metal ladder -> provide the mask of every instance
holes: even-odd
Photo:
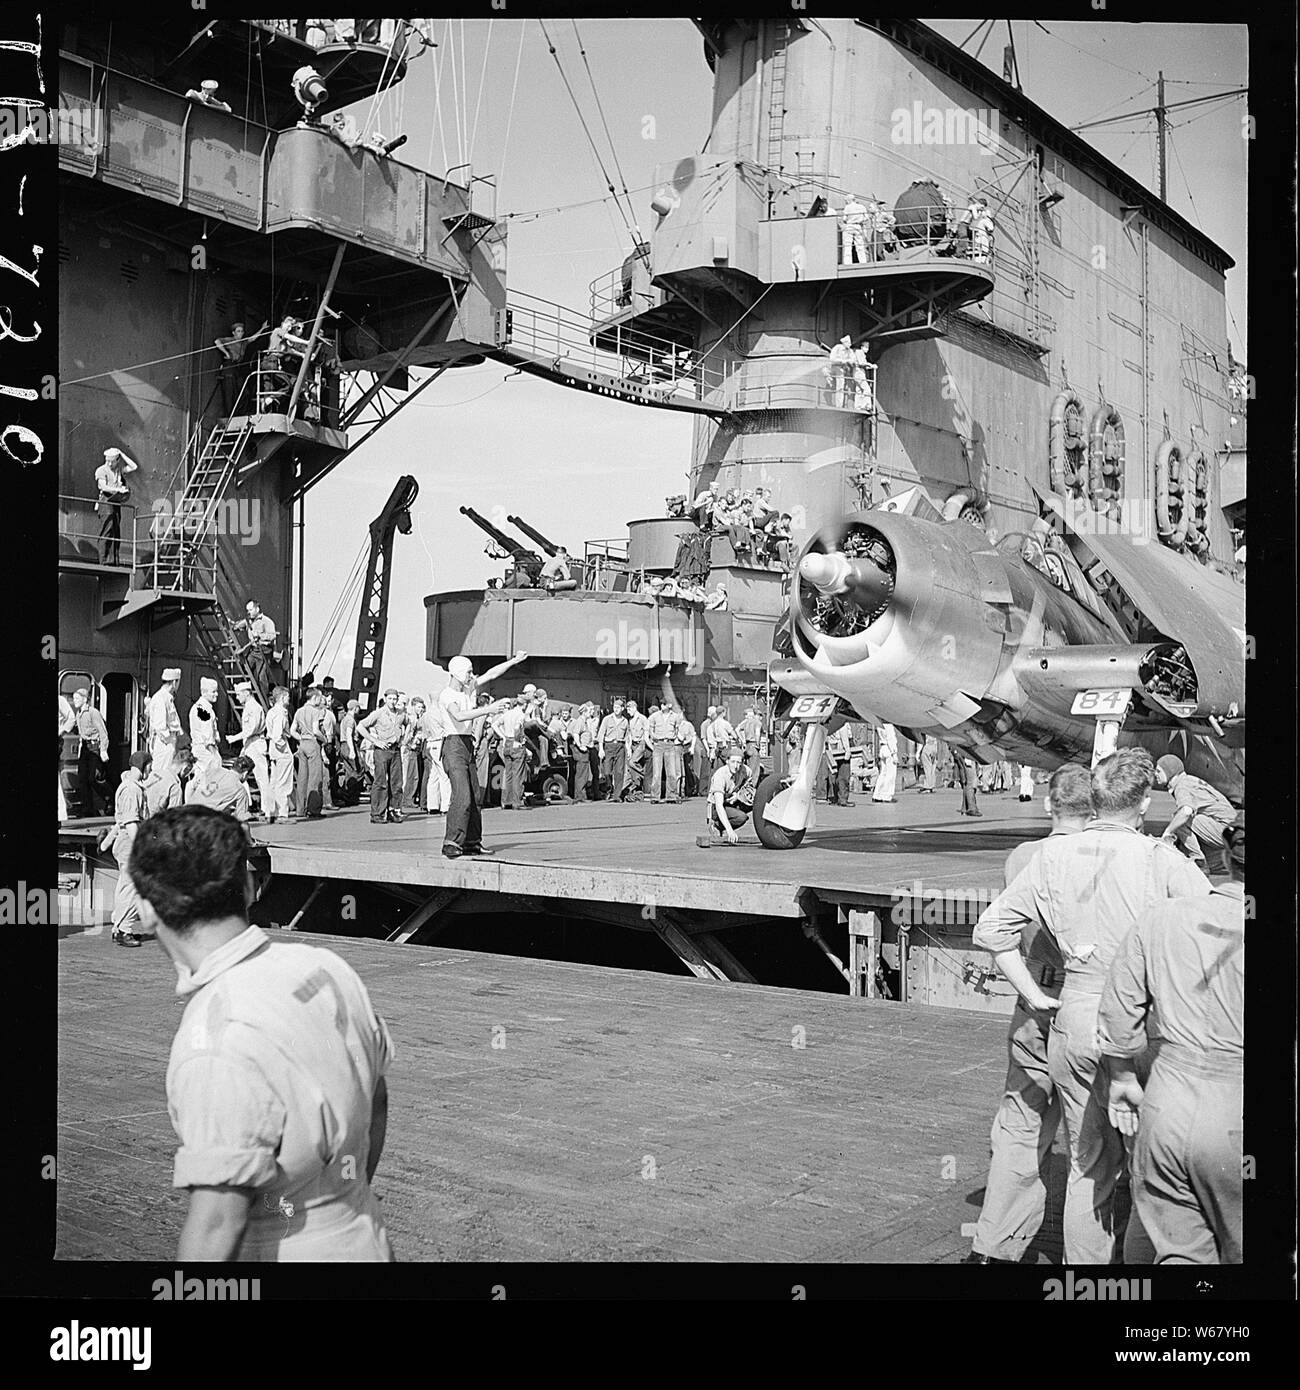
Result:
[[[212,429],[187,479],[183,490],[156,541],[153,565],[153,588],[161,590],[186,590],[194,587],[195,558],[201,547],[215,541],[213,530],[217,508],[232,478],[252,430],[252,420],[244,416],[237,425],[224,420]],[[215,545],[212,586],[215,592]]]
[[[237,681],[249,680],[264,708],[269,708],[269,691],[241,649],[247,645],[240,637],[228,614],[218,598],[211,607],[192,612],[189,616],[193,631],[209,661],[216,669],[217,678],[231,710],[237,709],[233,687]]]
[[[766,163],[769,172],[780,173],[785,110],[784,103],[788,30],[782,23],[775,28],[768,77],[768,114]],[[774,195],[774,190],[769,195],[769,201]]]

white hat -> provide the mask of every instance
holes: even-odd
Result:
[[[250,693],[252,690],[252,682],[249,680],[241,680],[234,683],[233,688],[236,693]]]
[[[163,681],[180,680],[182,675],[180,668],[168,668],[163,670],[161,677]]]
[[[210,689],[215,692],[220,688],[218,682],[215,678],[207,677],[203,677],[200,681],[201,688],[205,693]]]
[[[532,683],[524,685],[522,692],[525,696],[537,693],[537,687]]]
[[[472,664],[468,658],[462,655],[458,655],[450,660],[447,668],[450,676],[454,679],[462,681],[472,676],[473,672]]]

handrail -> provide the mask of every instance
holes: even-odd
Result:
[[[99,518],[90,520],[101,500],[97,495],[92,497],[72,494],[57,494],[60,538],[73,544],[63,547],[64,558],[82,558],[75,542],[84,542],[96,548],[98,554],[100,545]],[[124,527],[120,527],[119,552],[127,552],[130,562],[113,568],[134,569],[138,553],[136,537],[136,504],[128,502],[113,504],[129,515],[122,518],[131,522],[129,535]],[[85,516],[88,522],[85,529],[71,524],[76,516]]]
[[[613,350],[594,346],[590,319],[566,308],[530,295],[514,293],[508,302],[511,326],[509,341],[502,348],[514,347],[552,361],[557,370],[564,361],[644,388],[649,386],[669,397],[682,389],[690,398],[703,402],[726,381],[726,372],[719,366],[701,364],[694,353],[673,341],[633,328],[617,327],[600,336],[615,343]]]

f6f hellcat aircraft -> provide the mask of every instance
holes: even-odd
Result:
[[[874,509],[858,512],[813,536],[799,557],[787,620],[780,631],[770,676],[783,692],[772,713],[808,724],[800,766],[789,776],[764,777],[755,797],[753,823],[767,848],[794,848],[813,822],[814,788],[827,733],[849,718],[893,725],[916,742],[931,733],[982,762],[1010,759],[1050,770],[1069,760],[1087,763],[1117,747],[1141,745],[1155,757],[1176,752],[1188,769],[1239,802],[1244,792],[1245,586],[1220,569],[1123,530],[1088,508],[1041,493],[1043,518],[994,542],[968,520],[944,521],[918,487]]]

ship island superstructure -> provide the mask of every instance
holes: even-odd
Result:
[[[793,18],[696,22],[713,79],[713,119],[704,150],[658,168],[647,241],[592,285],[588,319],[513,299],[498,323],[499,355],[543,375],[633,403],[695,413],[689,490],[769,487],[777,510],[791,513],[795,543],[859,507],[892,505],[967,520],[997,538],[1028,530],[1046,510],[1064,505],[1239,578],[1245,507],[1244,398],[1226,335],[1225,276],[1233,261],[1197,228],[1018,90],[923,24],[912,21]],[[427,656],[442,663],[459,650],[486,661],[527,649],[525,674],[560,699],[671,689],[694,719],[708,702],[739,708],[764,694],[765,674],[790,587],[782,566],[735,554],[724,532],[705,539],[703,568],[689,517],[633,519],[625,542],[566,543],[583,564],[580,591],[551,595],[516,584],[517,564],[493,588],[429,596]],[[694,566],[693,578],[728,591],[725,610],[650,595],[649,583]],[[498,557],[520,545],[497,530]]]

